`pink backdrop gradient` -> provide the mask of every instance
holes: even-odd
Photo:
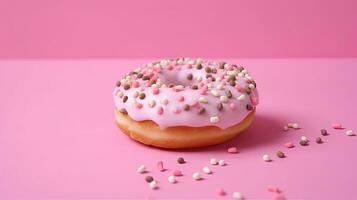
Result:
[[[190,56],[195,57],[344,57],[357,57],[357,1],[353,0],[277,0],[273,1],[217,0],[154,0],[146,1],[132,0],[128,1],[108,0],[103,1],[85,0],[64,0],[60,1],[48,0],[0,0],[0,58],[14,59],[19,58],[139,58]]]
[[[232,191],[240,191],[248,199],[271,199],[272,195],[265,190],[268,185],[275,185],[281,188],[288,199],[344,200],[357,199],[357,167],[357,137],[347,137],[342,130],[331,130],[330,123],[341,122],[345,127],[357,130],[356,122],[357,110],[357,92],[356,87],[357,59],[314,59],[283,60],[235,60],[235,63],[244,64],[256,80],[261,98],[253,124],[245,133],[226,143],[211,147],[192,150],[171,151],[147,147],[131,140],[116,127],[114,120],[112,92],[116,81],[130,70],[148,61],[147,60],[47,61],[24,60],[20,61],[0,61],[0,200],[30,199],[147,199],[231,199]],[[211,157],[225,160],[229,165],[222,167],[212,165],[213,175],[204,175],[204,181],[194,181],[191,176],[193,172],[201,170]],[[160,189],[155,191],[150,190],[144,180],[144,175],[136,173],[136,168],[141,164],[146,164],[150,173],[159,183]],[[310,145],[305,147],[298,145],[293,149],[287,149],[282,145],[289,140],[296,143],[303,134],[312,140]],[[182,169],[185,176],[178,178],[178,184],[172,185],[167,182],[167,177],[174,168]],[[289,122],[298,122],[303,129],[295,131],[283,132],[281,127]],[[320,128],[326,128],[331,135],[323,137],[324,144],[317,144],[313,141],[319,134]],[[215,190],[219,186],[227,191],[228,195],[224,197],[216,197]],[[237,144],[240,154],[227,154],[226,148]],[[266,153],[270,154],[275,161],[269,163],[262,161],[261,156]],[[155,166],[160,159],[168,171],[159,172]],[[277,158],[274,153],[282,149],[288,157],[282,159]],[[187,160],[187,164],[179,165],[175,162],[178,156],[182,156]]]

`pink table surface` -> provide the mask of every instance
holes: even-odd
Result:
[[[265,59],[233,60],[237,63],[244,64],[256,79],[261,99],[254,123],[244,134],[224,144],[200,149],[171,151],[147,147],[131,140],[119,131],[114,122],[112,92],[116,80],[130,70],[148,60],[131,60],[25,61],[0,61],[0,199],[190,199],[231,199],[232,191],[239,191],[248,199],[270,199],[274,196],[265,190],[268,185],[277,185],[288,199],[357,199],[357,193],[357,137],[347,137],[342,130],[331,130],[330,123],[341,122],[347,128],[356,129],[357,109],[357,90],[356,85],[357,59]],[[318,136],[321,128],[327,128],[331,135],[323,137],[324,144],[317,144],[313,140],[307,148],[297,145],[294,149],[287,149],[282,145],[288,141],[296,142],[303,134],[312,140]],[[214,173],[210,175],[204,175],[203,181],[192,181],[192,172],[199,171],[213,157],[226,160],[227,166],[210,166]],[[136,173],[136,168],[141,164],[147,165],[150,174],[157,179],[160,189],[152,191],[145,182],[144,175]],[[168,184],[167,177],[174,168],[181,169],[184,174],[175,185]],[[303,129],[284,133],[281,129],[287,122],[298,122]],[[240,154],[227,154],[226,148],[236,144],[240,150]],[[155,167],[158,160],[163,161],[167,171],[159,172]],[[219,187],[225,188],[227,195],[223,197],[216,196],[215,189]],[[270,163],[263,162],[261,156],[266,153],[271,154],[274,160]],[[284,151],[288,156],[283,159],[276,158],[275,153],[278,149]],[[187,164],[179,165],[175,162],[178,155],[187,159]]]

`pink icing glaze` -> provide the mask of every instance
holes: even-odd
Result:
[[[138,121],[152,120],[163,129],[168,127],[179,126],[197,127],[210,126],[217,126],[223,130],[241,122],[258,103],[258,95],[255,82],[244,68],[229,64],[224,64],[212,61],[208,61],[185,59],[178,59],[176,60],[165,60],[155,63],[150,63],[125,76],[120,82],[120,86],[115,88],[113,93],[115,105],[117,110],[121,111],[125,110],[131,119]],[[222,102],[223,108],[220,110],[216,107]],[[184,110],[185,104],[189,105],[189,110]],[[124,96],[127,96],[127,101],[123,102]],[[204,108],[203,112],[199,114],[200,108]],[[143,74],[139,79],[136,74]],[[234,84],[232,84],[232,77],[235,77]],[[197,86],[197,89],[192,89],[193,85]],[[244,94],[246,98],[238,98]],[[212,76],[206,77],[208,73]],[[207,71],[207,66],[211,69]],[[139,97],[144,95],[144,99]],[[199,64],[202,68],[198,69]],[[189,73],[193,76],[188,77]],[[229,90],[231,95],[227,94]],[[223,65],[225,69],[221,69]]]

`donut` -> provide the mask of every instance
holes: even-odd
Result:
[[[117,126],[132,139],[147,145],[164,148],[176,149],[202,147],[221,143],[231,139],[248,128],[253,120],[259,100],[256,83],[243,66],[222,62],[198,59],[179,58],[177,59],[167,59],[143,65],[128,73],[116,83],[113,95],[115,106],[115,117]]]

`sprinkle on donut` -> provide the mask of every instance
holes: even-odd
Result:
[[[138,121],[145,120],[151,120],[157,123],[160,127],[164,128],[172,126],[184,126],[199,127],[212,125],[224,129],[236,124],[243,120],[255,107],[258,103],[258,94],[256,88],[256,83],[245,68],[230,63],[211,61],[206,61],[201,59],[180,58],[176,59],[164,59],[159,61],[146,64],[128,73],[121,79],[116,82],[113,96],[118,111],[125,109],[131,118]]]

